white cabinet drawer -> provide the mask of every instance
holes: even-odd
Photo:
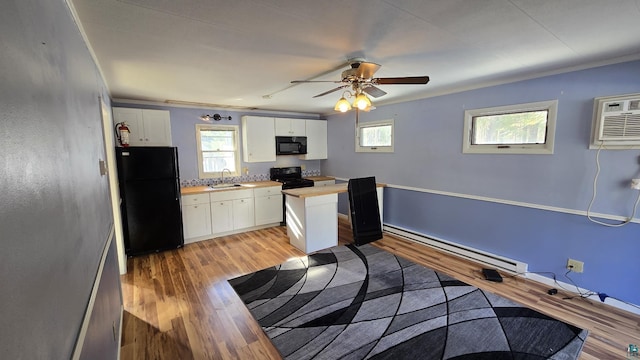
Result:
[[[195,194],[191,195],[183,195],[182,198],[182,205],[204,204],[209,204],[210,200],[208,194]]]
[[[272,186],[270,187],[262,187],[253,189],[255,197],[262,197],[267,196],[280,195],[282,190],[282,186]]]
[[[222,201],[239,199],[248,198],[252,198],[254,195],[254,189],[244,189],[240,190],[232,190],[209,193],[211,202],[216,201]]]
[[[323,180],[321,181],[314,181],[314,186],[316,187],[332,185],[335,185],[335,180]]]

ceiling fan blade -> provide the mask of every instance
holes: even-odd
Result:
[[[337,81],[325,80],[327,81],[319,80],[295,80],[290,82],[294,84],[305,83],[340,83],[343,81]]]
[[[381,66],[381,65],[375,63],[367,62],[363,62],[359,63],[355,63],[351,65],[356,69],[355,71],[355,75],[360,78],[367,79],[368,79],[372,78],[374,74]],[[355,66],[358,65],[357,67]]]
[[[427,84],[430,80],[428,76],[417,76],[413,77],[396,77],[380,78],[372,79],[372,83],[380,85],[404,84]]]
[[[380,97],[387,94],[386,92],[376,87],[371,85],[364,88],[362,90],[368,94],[376,98]]]
[[[334,92],[349,86],[348,83],[347,85],[343,85],[327,91],[317,95],[313,96],[313,98],[315,98],[323,96]]]

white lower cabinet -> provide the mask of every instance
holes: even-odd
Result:
[[[211,212],[209,202],[209,197],[206,195],[187,195],[183,197],[182,215],[183,219],[183,228],[185,243],[193,242],[194,239],[212,234],[211,233]]]
[[[254,198],[253,197],[247,198],[233,200],[233,229],[235,230],[247,228],[251,227],[255,225],[254,214]]]
[[[212,234],[228,232],[234,229],[233,222],[234,224],[233,215],[233,200],[229,200],[225,201],[211,201],[211,214]]]
[[[283,206],[282,195],[281,190],[282,190],[281,186],[258,188],[254,190],[255,200],[255,226],[282,222]]]
[[[222,236],[279,224],[282,220],[282,201],[281,186],[270,186],[251,189],[243,188],[225,191],[218,191],[201,194],[182,195],[182,212],[185,243],[190,243]]]
[[[214,235],[244,228],[254,226],[253,210],[253,198],[254,196],[253,189],[236,190],[210,193],[212,225],[212,231]]]

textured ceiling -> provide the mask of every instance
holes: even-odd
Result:
[[[290,85],[291,80],[339,80],[349,58],[358,57],[383,65],[374,77],[431,76],[428,85],[380,85],[387,95],[373,100],[375,105],[415,99],[553,73],[640,58],[640,0],[359,0],[355,1],[265,0],[70,0],[114,98],[166,102],[202,103],[214,108],[282,110],[325,114],[332,113],[340,91],[318,98],[311,98],[338,85],[330,83]]]

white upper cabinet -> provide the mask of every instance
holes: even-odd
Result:
[[[327,121],[321,120],[304,120],[307,140],[307,154],[298,156],[300,159],[307,160],[328,159],[327,142]]]
[[[305,120],[298,119],[282,118],[275,118],[275,136],[305,136],[306,134]]]
[[[242,138],[243,158],[244,162],[269,162],[276,161],[275,141],[274,118],[250,116],[242,116]]]
[[[114,123],[125,122],[130,130],[130,146],[172,146],[170,119],[170,112],[166,110],[141,109],[113,107],[113,113]]]

